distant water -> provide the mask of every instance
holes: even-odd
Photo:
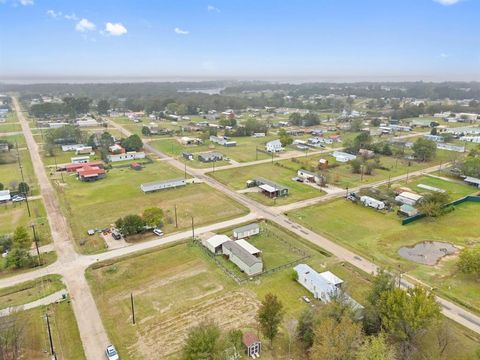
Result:
[[[202,93],[210,95],[220,94],[223,89],[224,91],[225,87],[221,87],[223,88],[202,89],[190,89],[178,90],[177,92],[196,93]]]

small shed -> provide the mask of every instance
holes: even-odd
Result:
[[[412,206],[407,204],[402,204],[404,205],[401,205],[398,211],[399,214],[402,215],[409,217],[414,216],[418,214],[418,210]]]
[[[136,170],[137,170],[137,171],[142,169],[142,165],[141,164],[137,162],[134,162],[130,164],[131,169]]]
[[[257,223],[253,223],[234,229],[233,232],[233,237],[236,239],[248,238],[248,237],[256,235],[260,233],[260,227]]]
[[[205,240],[204,245],[208,250],[214,254],[218,254],[222,253],[222,244],[226,242],[231,240],[228,236],[224,235],[215,235],[209,238],[210,239]]]
[[[6,202],[11,200],[11,197],[10,190],[1,190],[0,193],[0,202]]]
[[[255,358],[260,356],[261,347],[261,343],[258,337],[255,333],[251,332],[245,332],[242,337],[242,342],[246,348],[246,352],[248,357]]]
[[[421,199],[422,199],[422,196],[421,195],[408,192],[401,192],[394,200],[403,204],[407,204],[413,206]]]

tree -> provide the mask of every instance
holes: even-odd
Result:
[[[29,190],[30,190],[29,185],[25,182],[20,182],[18,185],[18,191],[23,194],[28,194]]]
[[[466,274],[470,274],[479,275],[480,273],[480,247],[477,246],[472,248],[465,248],[461,250],[458,261],[457,266],[462,273]]]
[[[0,317],[0,358],[3,359],[17,360],[22,358],[22,344],[24,339],[25,331],[27,324],[27,319],[24,312],[14,312],[7,316]]]
[[[113,137],[109,132],[106,131],[101,134],[99,142],[100,143],[100,147],[107,149],[111,146],[114,145],[115,141]]]
[[[445,206],[449,203],[450,199],[449,194],[445,192],[446,193],[437,192],[433,192],[423,196],[417,207],[420,212],[430,217],[435,217],[439,216],[443,214],[445,210]]]
[[[183,351],[183,360],[215,360],[221,351],[219,344],[220,330],[214,323],[202,323],[197,326],[190,329],[184,344]]]
[[[297,335],[298,339],[302,342],[306,349],[310,349],[313,344],[314,336],[314,324],[315,322],[314,313],[311,308],[306,308],[301,314],[298,320],[297,331]]]
[[[393,360],[397,359],[396,352],[394,348],[386,342],[385,335],[381,334],[377,336],[372,336],[368,337],[357,353],[356,360]]]
[[[107,114],[109,109],[110,109],[110,105],[108,101],[108,100],[101,99],[97,104],[97,109],[98,113],[103,115]]]
[[[141,139],[137,134],[134,134],[121,141],[121,145],[127,150],[125,151],[136,151],[140,150],[143,146],[143,143]]]
[[[132,215],[128,215],[123,218],[118,219],[115,223],[116,227],[120,229],[121,233],[125,236],[133,235],[141,233],[144,229],[145,223],[143,219],[139,215],[133,214]]]
[[[351,122],[350,127],[350,131],[355,132],[360,132],[363,127],[363,121],[360,119],[355,119]]]
[[[224,345],[225,351],[231,354],[227,359],[240,359],[243,348],[242,337],[242,331],[237,329],[233,329],[229,331],[225,334]]]
[[[29,250],[32,242],[27,230],[24,226],[17,226],[14,232],[13,236],[12,247],[22,249]]]
[[[86,145],[92,147],[92,149],[96,149],[97,148],[96,135],[97,134],[91,134],[88,139]]]
[[[353,142],[353,147],[356,153],[360,149],[369,147],[372,141],[372,138],[369,132],[364,131],[362,132],[356,136]]]
[[[278,133],[282,147],[285,147],[293,143],[293,138],[289,135],[287,133],[285,129],[281,128]]]
[[[176,111],[177,115],[182,116],[187,115],[188,113],[188,107],[184,104],[179,104]]]
[[[435,142],[431,141],[422,137],[418,139],[417,139],[414,144],[412,148],[412,149],[414,153],[414,157],[420,160],[421,161],[429,161],[435,157],[436,153],[436,146]]]
[[[5,266],[8,268],[15,267],[19,269],[22,268],[28,267],[32,265],[32,259],[27,250],[20,248],[12,248],[8,254],[6,260]]]
[[[436,323],[440,316],[440,308],[433,294],[420,287],[415,287],[405,291],[399,288],[395,288],[382,294],[381,298],[378,304],[383,327],[388,334],[394,339],[399,342],[400,348],[400,354],[402,359],[408,359],[414,348],[416,339],[429,328]]]
[[[164,215],[163,210],[157,207],[152,207],[144,210],[142,217],[146,225],[156,227],[162,227],[164,222],[163,219],[164,219]]]
[[[354,323],[348,316],[343,316],[338,323],[334,318],[327,318],[319,322],[319,323],[315,328],[315,336],[311,352],[312,356],[312,359],[319,360],[355,360],[355,355],[362,342],[363,336],[360,324]]]
[[[141,130],[142,134],[142,135],[146,136],[150,136],[151,134],[150,128],[146,126],[143,126]]]
[[[480,178],[480,157],[477,157],[469,156],[461,166],[461,170],[463,174],[463,175],[475,177]]]
[[[302,125],[302,121],[303,119],[301,114],[297,112],[296,112],[289,114],[289,121],[291,124],[299,126]]]
[[[268,293],[262,302],[257,314],[258,320],[260,324],[260,328],[262,333],[266,338],[270,340],[270,346],[272,346],[273,340],[276,336],[278,334],[279,326],[282,321],[284,313],[283,309],[283,305],[274,294]]]

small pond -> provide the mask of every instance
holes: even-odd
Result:
[[[442,257],[456,253],[458,250],[455,246],[449,243],[444,242],[430,241],[426,241],[417,244],[411,247],[404,247],[400,248],[398,252],[400,256],[408,260],[418,263],[426,265],[433,265],[437,264]]]

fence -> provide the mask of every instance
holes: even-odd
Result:
[[[459,205],[465,202],[471,202],[480,203],[480,196],[473,196],[469,195],[453,201],[445,205],[444,207]],[[423,218],[427,216],[424,214],[418,214],[414,216],[412,216],[402,220],[402,225],[406,225]]]

